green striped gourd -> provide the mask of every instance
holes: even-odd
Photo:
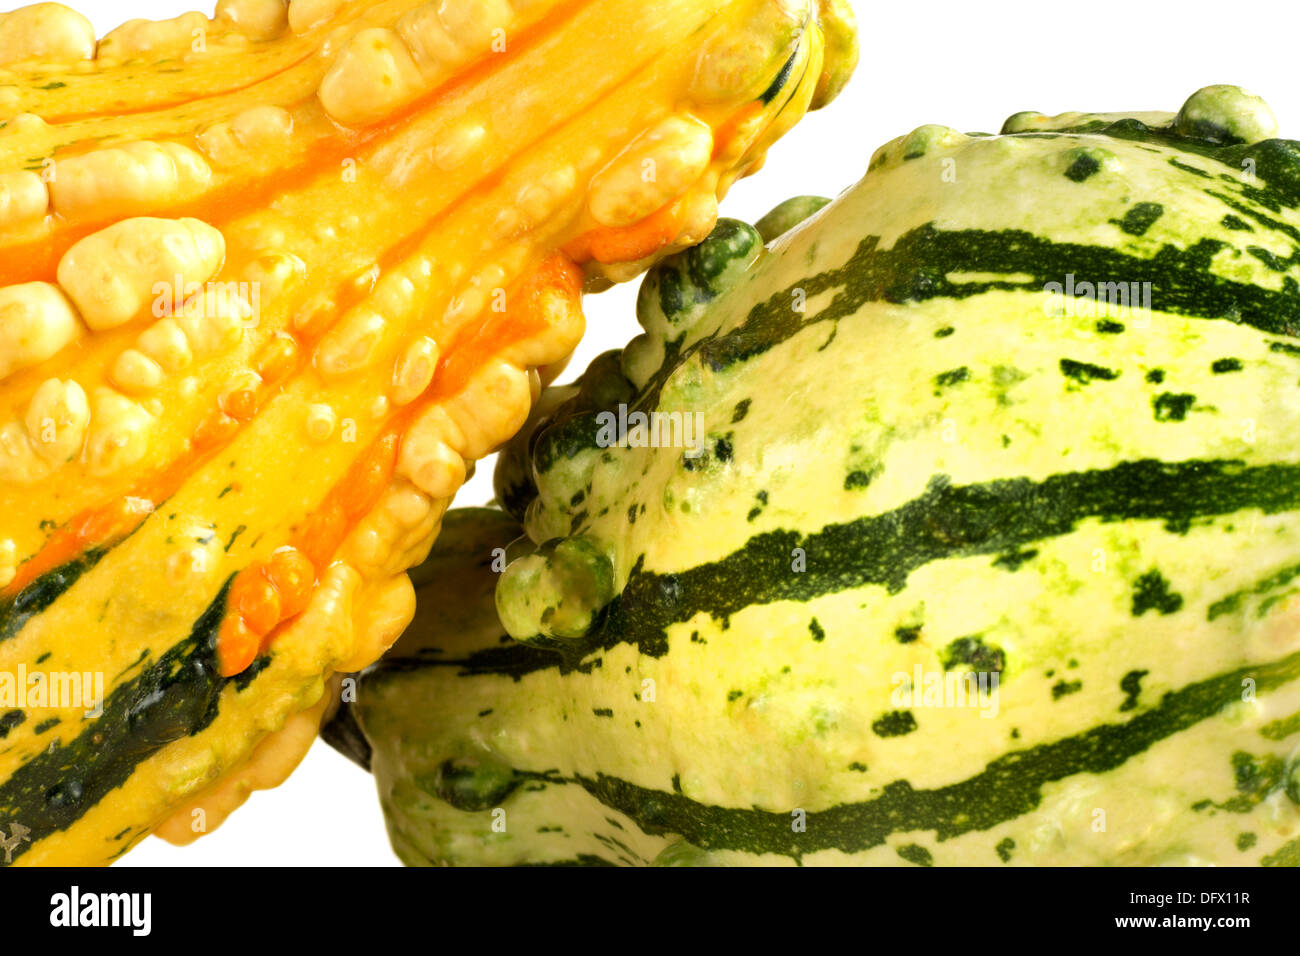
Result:
[[[928,125],[879,149],[863,181],[798,227],[762,245],[819,204],[801,199],[752,227],[724,220],[706,243],[661,264],[644,282],[638,311],[646,333],[551,397],[499,466],[497,494],[506,511],[456,511],[424,577],[425,610],[389,660],[363,678],[352,717],[367,743],[395,847],[408,864],[624,863],[994,865],[1300,864],[1300,183],[1300,143],[1277,139],[1268,107],[1234,87],[1207,87],[1171,114],[1016,114],[996,137]],[[698,444],[661,418],[657,446],[647,448],[635,412],[699,415]]]

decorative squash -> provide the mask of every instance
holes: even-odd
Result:
[[[853,66],[853,28],[842,5],[805,0],[443,0],[221,0],[213,20],[196,13],[162,22],[130,21],[97,42],[86,19],[54,3],[0,16],[0,592],[0,823],[18,863],[84,864],[113,860],[154,829],[179,842],[211,829],[253,789],[279,783],[311,744],[333,674],[364,667],[403,630],[414,604],[405,569],[426,555],[448,501],[475,460],[509,437],[582,332],[581,286],[632,276],[664,253],[704,238],[730,183],[760,165],[766,148],[806,111],[832,96]],[[102,713],[86,697],[102,681]]]
[[[500,461],[496,492],[506,511],[454,510],[420,580],[419,614],[405,638],[359,682],[356,701],[329,734],[373,767],[394,847],[407,863],[557,863],[969,865],[1300,864],[1300,175],[1300,143],[1279,139],[1263,102],[1229,86],[1201,90],[1177,114],[1014,116],[998,137],[927,126],[880,149],[862,182],[793,231],[773,239],[825,201],[796,199],[752,227],[724,219],[706,243],[656,265],[642,286],[638,313],[646,334],[596,362],[575,386],[551,390]],[[480,605],[448,610],[453,594]]]

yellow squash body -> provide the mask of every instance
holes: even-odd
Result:
[[[162,23],[131,21],[98,41],[82,16],[51,3],[0,16],[0,827],[24,865],[110,862],[153,830],[182,843],[214,827],[254,789],[277,785],[304,754],[329,703],[331,677],[375,660],[410,620],[415,598],[405,570],[427,554],[446,506],[474,461],[510,437],[583,331],[579,289],[633,276],[664,253],[701,240],[714,225],[717,200],[802,113],[835,95],[855,60],[851,17],[840,4],[763,0],[458,0],[452,3],[222,0],[213,19],[194,13]]]

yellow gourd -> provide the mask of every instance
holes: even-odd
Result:
[[[78,864],[111,861],[154,830],[181,842],[213,828],[254,789],[276,785],[308,749],[336,676],[372,662],[410,621],[414,598],[405,570],[427,554],[446,506],[473,462],[510,437],[582,333],[581,289],[632,277],[664,253],[701,240],[714,225],[718,199],[802,113],[837,93],[856,56],[850,13],[831,0],[451,0],[221,0],[214,15],[127,23],[98,41],[85,18],[55,3],[0,15],[0,822],[12,862]]]

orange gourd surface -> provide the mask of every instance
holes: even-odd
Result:
[[[277,784],[306,751],[339,677],[376,659],[409,621],[415,599],[405,571],[425,556],[466,470],[520,427],[550,368],[565,360],[583,333],[582,288],[633,277],[660,256],[703,239],[716,221],[718,200],[803,113],[837,93],[856,57],[851,18],[842,3],[793,0],[453,0],[221,0],[213,17],[193,13],[165,22],[132,21],[99,39],[79,13],[48,3],[0,16],[0,832],[21,834],[12,862],[75,864],[110,862],[152,831],[182,842],[213,828],[253,790]]]

